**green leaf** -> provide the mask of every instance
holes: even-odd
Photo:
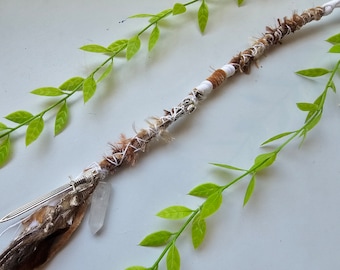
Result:
[[[165,10],[164,10],[153,16],[149,19],[149,21],[151,24],[155,23],[161,19],[171,14],[172,13],[172,9],[167,9]]]
[[[220,208],[222,201],[222,195],[221,191],[217,191],[208,197],[206,201],[203,203],[201,211],[201,218],[203,218],[203,219],[213,214]]]
[[[255,186],[256,180],[255,175],[253,175],[248,185],[244,198],[243,206],[245,206],[248,202],[253,193]]]
[[[153,247],[165,245],[168,241],[172,235],[172,233],[168,231],[163,231],[165,230],[161,231],[160,231],[152,233],[146,236],[139,244],[139,245],[144,246],[153,246]]]
[[[128,40],[126,56],[127,60],[129,60],[139,51],[141,44],[140,40],[138,35],[135,36]]]
[[[303,144],[306,138],[308,131],[307,132],[304,128],[304,130],[302,130],[301,134],[298,136],[302,137],[302,139],[299,145],[300,148]]]
[[[156,24],[153,30],[150,35],[148,46],[148,50],[151,51],[157,42],[159,38],[160,34],[160,31],[157,25]]]
[[[142,266],[132,266],[125,269],[126,270],[147,270],[150,268],[146,268]]]
[[[10,142],[10,138],[8,135],[6,138],[0,141],[0,167],[4,165],[8,160],[10,156],[10,146],[11,146]]]
[[[306,117],[305,122],[306,124],[310,118],[314,115],[315,115],[315,112],[309,112]]]
[[[93,77],[94,76],[89,76],[91,77],[86,78],[83,83],[83,95],[84,103],[91,99],[94,94],[96,90],[97,84],[96,86],[96,82]]]
[[[237,3],[238,1],[238,6],[241,6],[244,2],[244,0],[238,0]]]
[[[111,51],[112,52],[119,52],[125,49],[126,48],[128,44],[128,40],[126,39],[120,39],[122,40],[118,40],[110,44],[107,49]]]
[[[247,170],[236,167],[226,164],[214,163],[209,163],[215,166],[227,169],[241,171],[245,171]]]
[[[112,72],[113,66],[113,61],[111,61],[107,67],[106,67],[104,71],[101,75],[97,81],[97,83],[101,82],[104,79]]]
[[[322,114],[320,112],[318,115],[314,117],[311,121],[306,124],[305,129],[307,132],[311,130],[317,125],[321,118]]]
[[[337,34],[332,36],[327,39],[326,41],[332,44],[336,44],[340,43],[340,33]]]
[[[194,211],[184,206],[170,206],[160,211],[157,215],[159,217],[167,219],[181,219],[189,215]]]
[[[186,12],[186,8],[183,4],[179,3],[175,3],[172,10],[172,14],[174,15],[178,15]]]
[[[180,255],[178,251],[178,250],[174,244],[170,247],[170,248],[167,255],[166,262],[167,266],[167,270],[180,270]]]
[[[108,53],[112,52],[108,49],[100,45],[94,44],[87,44],[89,45],[85,45],[79,48],[81,49],[81,50],[89,52],[98,53]]]
[[[153,14],[136,14],[128,17],[129,18],[141,18],[152,17],[155,15]]]
[[[296,104],[299,109],[303,111],[308,111],[313,112],[319,110],[319,106],[318,105],[313,103],[309,103],[301,102]]]
[[[326,95],[325,97],[326,92],[324,92],[319,96],[317,97],[313,103],[314,104],[320,108],[322,108],[324,101],[326,97]],[[319,112],[317,111],[309,111],[309,112],[306,117],[305,122],[306,123]]]
[[[293,131],[289,132],[284,132],[280,134],[274,136],[267,140],[261,144],[262,146],[269,143],[284,137],[289,135],[295,132],[296,131]]]
[[[329,89],[330,87],[335,94],[336,92],[336,86],[333,80],[331,80],[328,85]]]
[[[208,20],[209,16],[209,12],[208,7],[205,0],[203,0],[198,11],[198,22],[201,33],[204,33]]]
[[[205,219],[201,218],[201,216],[199,215],[194,218],[192,225],[192,242],[195,249],[197,249],[202,243],[205,237],[206,233],[206,224]]]
[[[252,171],[257,172],[272,165],[276,158],[277,154],[278,153],[272,152],[267,153],[261,154],[256,157],[253,165],[250,169],[249,171]]]
[[[219,190],[222,187],[212,183],[204,183],[206,184],[202,184],[196,187],[189,192],[189,195],[206,198],[208,197]]]
[[[27,121],[33,117],[34,116],[30,113],[26,111],[20,110],[14,112],[9,114],[10,115],[5,116],[6,119],[16,123],[21,124]]]
[[[9,129],[6,125],[0,122],[0,131],[6,130]]]
[[[322,102],[324,98],[324,94],[321,94],[321,95],[317,97],[313,103],[319,106],[321,106],[321,102]]]
[[[60,89],[53,87],[41,87],[43,88],[38,88],[34,90],[31,91],[32,94],[44,96],[59,96],[65,94]]]
[[[297,71],[296,74],[301,75],[307,77],[317,77],[322,76],[331,72],[331,71],[328,70],[323,68],[310,68],[312,69],[308,69]]]
[[[61,133],[66,126],[68,122],[68,109],[66,101],[65,101],[63,105],[60,108],[56,115],[54,131],[54,134],[57,135]]]
[[[67,80],[59,86],[59,89],[66,91],[71,91],[80,90],[81,88],[82,83],[84,82],[84,78],[80,77],[73,77]]]
[[[332,46],[329,50],[328,52],[331,53],[340,53],[340,44],[335,44],[337,45]]]
[[[302,145],[306,137],[308,132],[314,128],[319,122],[322,116],[322,112],[318,112],[313,114],[305,121],[309,120],[307,121],[309,122],[305,124],[304,128],[300,135],[301,136],[303,137],[302,142],[299,144]]]
[[[30,145],[33,142],[39,137],[44,127],[44,121],[42,117],[40,117],[35,119],[30,122],[27,128],[26,135],[26,146]]]

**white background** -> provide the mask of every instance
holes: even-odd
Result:
[[[226,163],[248,169],[256,155],[266,150],[258,146],[272,135],[300,128],[306,115],[296,108],[295,102],[312,102],[323,90],[325,79],[308,80],[293,74],[297,70],[314,67],[332,67],[339,58],[325,53],[331,47],[323,40],[339,32],[340,10],[335,10],[333,14],[309,25],[294,34],[260,60],[258,68],[254,67],[250,75],[240,75],[228,81],[192,115],[176,123],[170,130],[175,140],[168,144],[161,142],[154,144],[135,166],[120,172],[110,179],[112,194],[105,227],[99,235],[92,237],[87,222],[88,216],[65,248],[47,265],[46,269],[122,269],[134,265],[151,266],[161,252],[162,248],[144,248],[137,245],[149,233],[163,229],[174,230],[179,228],[181,221],[171,222],[154,217],[158,211],[171,205],[185,205],[196,209],[203,201],[186,195],[193,187],[205,182],[226,183],[238,175],[213,167],[209,162]],[[45,130],[39,139],[27,148],[24,144],[24,129],[12,136],[13,153],[10,162],[0,170],[0,216],[68,181],[68,176],[76,176],[91,163],[102,159],[102,155],[109,151],[108,143],[117,141],[121,133],[134,136],[133,123],[137,129],[145,127],[147,117],[162,115],[163,110],[178,104],[182,98],[210,74],[212,70],[228,62],[234,55],[248,47],[253,39],[264,33],[266,25],[274,26],[277,19],[324,3],[316,0],[284,1],[249,0],[239,9],[234,1],[210,0],[208,4],[210,9],[210,19],[204,35],[200,34],[196,21],[196,12],[200,3],[193,4],[186,14],[169,18],[160,24],[161,37],[153,51],[147,52],[147,34],[143,35],[141,51],[128,63],[123,59],[116,59],[112,75],[99,86],[93,99],[84,105],[81,96],[73,99],[70,108],[70,123],[63,133],[53,138],[53,114],[46,115]],[[340,132],[339,95],[329,94],[321,122],[309,135],[301,149],[297,140],[290,144],[278,157],[274,166],[259,175],[255,191],[248,205],[242,208],[243,197],[249,178],[224,193],[224,203],[218,212],[207,220],[207,239],[197,251],[191,245],[190,232],[186,231],[177,243],[181,256],[182,269],[310,269],[340,269],[338,253],[340,238],[339,190],[340,186],[339,145]],[[87,53],[77,49],[82,45],[96,43],[106,46],[117,39],[130,38],[148,24],[146,19],[132,19],[119,23],[128,16],[138,13],[156,13],[172,6],[176,1],[136,0],[13,1],[3,0],[0,4],[0,117],[20,109],[38,113],[50,102],[49,98],[34,96],[28,92],[41,86],[57,86],[70,77],[87,75],[104,60],[105,56]],[[15,235],[14,228],[0,238],[0,248],[4,249]],[[0,224],[1,231],[13,223]],[[159,269],[165,269],[164,260]]]

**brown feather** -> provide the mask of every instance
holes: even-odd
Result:
[[[64,247],[80,224],[83,218],[89,203],[89,199],[97,183],[88,183],[79,191],[73,191],[63,196],[55,206],[43,206],[23,222],[24,229],[21,233],[0,256],[0,270],[27,270],[38,269],[51,259]]]

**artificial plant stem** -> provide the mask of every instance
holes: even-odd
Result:
[[[170,248],[175,244],[177,240],[195,217],[196,217],[200,210],[200,207],[195,210],[192,213],[186,221],[177,232],[176,232],[171,240],[166,246],[155,262],[152,266],[151,269],[158,269],[158,266],[160,262],[164,257]]]
[[[23,122],[12,128],[9,128],[9,130],[4,132],[0,135],[0,138],[4,137],[7,135],[8,135],[18,129],[28,124],[35,119],[39,118],[44,116],[44,114],[51,110],[60,104],[64,102],[78,90],[75,90],[70,93],[65,93],[66,96],[50,106],[41,112],[35,115]]]
[[[34,115],[30,118],[17,125],[14,127],[8,127],[8,129],[0,134],[0,139],[3,138],[7,137],[12,133],[17,130],[33,121],[34,120],[40,117],[42,117],[48,112],[59,105],[60,104],[67,101],[67,99],[74,95],[77,91],[81,89],[82,85],[82,83],[80,83],[75,89],[69,93],[65,93],[66,96],[62,98],[56,102],[39,113]],[[113,61],[114,57],[121,52],[125,50],[125,47],[123,47],[116,51],[109,57],[104,61],[88,75],[87,78],[92,77],[108,63]],[[152,22],[150,23],[140,31],[138,32],[137,36],[141,35],[154,25],[158,25],[156,24],[172,13],[172,9],[171,9],[166,13],[161,16],[160,16]],[[199,1],[200,0],[194,0],[183,4],[183,6],[187,6]]]
[[[145,32],[151,27],[154,25],[157,25],[157,23],[166,17],[172,14],[173,10],[171,9],[170,8],[168,12],[167,12],[161,16],[160,16],[155,20],[148,25],[139,32],[138,32],[137,36],[140,36]],[[187,6],[197,2],[200,0],[194,0],[183,4],[183,6]]]

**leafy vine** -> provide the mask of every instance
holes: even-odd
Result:
[[[307,134],[316,126],[322,117],[325,101],[330,89],[336,93],[334,78],[340,67],[340,61],[338,61],[331,70],[323,68],[315,68],[298,71],[297,74],[307,77],[317,77],[329,74],[329,78],[323,91],[313,103],[301,102],[296,105],[301,111],[308,112],[305,121],[301,128],[291,131],[278,134],[265,141],[262,145],[266,145],[275,141],[285,138],[287,139],[272,151],[261,154],[255,157],[253,164],[247,169],[240,168],[226,164],[214,163],[212,165],[230,170],[239,171],[240,175],[225,185],[218,185],[214,183],[208,183],[202,184],[192,189],[188,194],[206,199],[198,208],[194,209],[179,205],[171,206],[160,211],[156,216],[172,220],[187,218],[177,232],[163,230],[148,234],[139,244],[143,246],[164,246],[163,251],[151,267],[133,266],[126,269],[131,270],[158,269],[160,262],[166,257],[167,270],[175,270],[180,269],[180,255],[177,245],[177,239],[191,226],[192,241],[194,248],[198,248],[204,240],[207,228],[206,219],[218,211],[223,201],[223,192],[236,183],[246,178],[250,178],[243,200],[244,206],[248,203],[254,191],[258,172],[268,168],[275,162],[278,154],[293,140],[298,137],[302,137],[302,143],[306,138]],[[31,91],[32,94],[49,97],[63,97],[52,105],[35,115],[27,111],[21,110],[9,114],[4,118],[18,125],[11,127],[0,122],[0,166],[4,165],[9,159],[11,150],[11,134],[22,127],[27,126],[26,133],[26,146],[38,139],[44,128],[44,115],[54,109],[58,109],[56,114],[54,131],[56,135],[62,132],[68,124],[69,109],[67,101],[72,95],[81,92],[85,103],[89,101],[94,95],[98,84],[108,76],[113,71],[113,60],[118,54],[125,53],[126,59],[130,60],[140,50],[141,44],[140,36],[153,27],[149,37],[148,50],[152,50],[159,39],[160,35],[159,22],[169,16],[182,14],[186,12],[186,7],[200,1],[194,0],[183,4],[177,3],[171,8],[156,14],[137,14],[129,18],[149,18],[149,24],[135,35],[128,39],[122,39],[115,41],[106,47],[98,44],[91,44],[80,47],[84,51],[108,55],[110,56],[85,78],[81,77],[73,77],[67,80],[58,87],[42,87]],[[202,0],[197,13],[199,30],[204,33],[208,20],[209,14],[207,0]],[[333,45],[329,52],[334,53],[340,53],[340,33],[327,39]],[[238,0],[239,6],[244,1]]]
[[[170,16],[176,16],[183,14],[187,11],[187,7],[201,1],[197,13],[197,19],[199,28],[202,33],[205,31],[209,16],[209,10],[207,0],[194,0],[184,3],[175,3],[172,8],[166,9],[156,14],[136,14],[128,18],[149,18],[147,26],[131,37],[127,39],[120,39],[113,42],[108,46],[104,46],[96,44],[83,45],[80,49],[87,52],[96,53],[103,53],[109,57],[93,70],[86,78],[78,76],[67,79],[58,87],[42,87],[32,90],[31,93],[37,95],[47,97],[62,97],[48,107],[36,114],[23,110],[18,110],[8,114],[4,118],[17,125],[10,126],[0,122],[0,167],[4,166],[9,160],[11,155],[11,134],[20,129],[26,127],[25,141],[26,147],[37,140],[43,131],[45,122],[44,117],[47,113],[55,109],[57,110],[55,115],[54,126],[54,134],[58,135],[65,129],[68,124],[69,114],[69,106],[68,101],[70,97],[81,92],[84,103],[88,102],[95,94],[98,84],[106,78],[113,71],[114,58],[118,55],[124,54],[127,60],[132,59],[140,49],[141,45],[141,41],[140,37],[153,27],[148,40],[148,50],[151,51],[159,40],[160,34],[159,22]],[[244,0],[238,0],[238,5],[243,4]]]
[[[160,263],[165,257],[167,270],[179,270],[181,263],[180,253],[177,247],[176,243],[179,237],[191,226],[191,239],[194,249],[198,248],[202,243],[206,235],[207,228],[206,219],[218,211],[223,201],[223,192],[233,185],[244,179],[250,179],[243,198],[243,207],[248,203],[252,195],[256,185],[257,173],[271,166],[275,162],[278,155],[291,141],[298,137],[302,138],[301,144],[303,143],[307,135],[319,122],[322,117],[325,101],[330,90],[336,93],[336,86],[334,82],[334,77],[340,70],[340,60],[337,61],[332,69],[320,68],[313,68],[297,71],[296,74],[311,78],[323,76],[328,74],[329,77],[322,93],[315,99],[313,103],[304,102],[300,102],[296,104],[299,110],[307,113],[304,124],[299,129],[281,133],[270,138],[260,145],[263,146],[281,139],[286,138],[287,139],[273,150],[256,156],[251,166],[247,169],[239,168],[228,164],[216,163],[212,163],[212,165],[229,170],[241,172],[239,176],[235,178],[225,185],[218,185],[212,182],[205,183],[197,186],[190,191],[189,195],[205,199],[203,203],[196,209],[191,209],[185,206],[179,205],[170,206],[157,213],[158,217],[171,220],[186,219],[177,231],[173,232],[162,230],[148,234],[138,245],[152,247],[164,246],[163,250],[152,266],[147,268],[142,266],[132,266],[125,269],[128,270],[154,270],[158,269]],[[340,53],[340,33],[326,39],[329,43],[333,44],[329,51],[331,53]]]

